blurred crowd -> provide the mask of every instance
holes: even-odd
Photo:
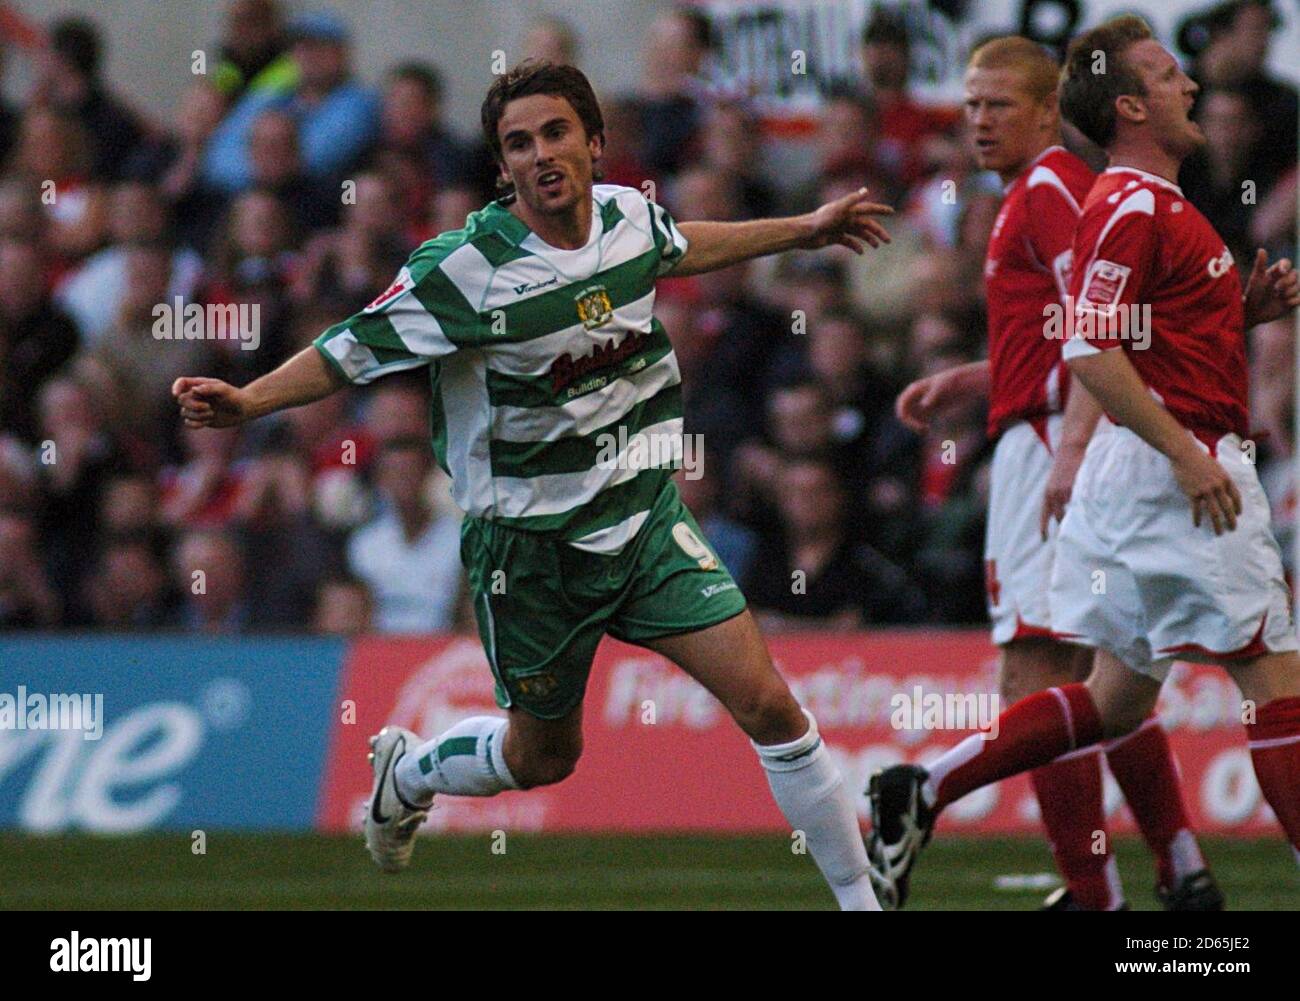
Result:
[[[243,630],[419,632],[471,628],[459,559],[459,518],[429,449],[428,376],[396,376],[235,430],[194,432],[181,428],[168,389],[178,375],[211,375],[243,385],[382,293],[413,247],[463,220],[494,195],[494,166],[471,122],[444,122],[444,82],[437,67],[416,61],[389,66],[373,81],[353,74],[351,27],[327,13],[289,19],[273,0],[230,0],[206,73],[189,75],[172,123],[149,121],[113,90],[97,25],[77,18],[49,25],[26,102],[0,115],[0,628]],[[861,72],[827,90],[809,137],[774,138],[741,99],[709,84],[710,30],[698,11],[666,9],[639,47],[644,56],[634,87],[600,93],[608,131],[603,179],[649,191],[679,220],[736,220],[802,211],[863,185],[896,208],[890,247],[858,257],[846,250],[790,254],[703,276],[662,281],[657,307],[683,368],[687,433],[703,435],[703,475],[679,480],[687,503],[769,627],[838,628],[984,622],[982,548],[990,447],[979,406],[945,414],[924,436],[905,430],[892,415],[895,395],[910,379],[983,356],[983,252],[1002,194],[997,179],[973,168],[958,109],[922,105],[909,89],[910,41],[904,20],[880,6],[860,38]],[[1202,88],[1195,113],[1210,141],[1180,180],[1244,263],[1257,247],[1295,257],[1297,92],[1264,68],[1274,24],[1268,4],[1235,1],[1208,13],[1191,67]],[[1287,320],[1250,334],[1258,455],[1287,555],[1295,505],[1291,431],[1295,338]],[[182,302],[259,307],[260,342],[155,337],[156,305]],[[583,65],[576,33],[561,20],[544,19],[527,33],[525,54]],[[797,142],[810,166],[792,182],[781,144]]]

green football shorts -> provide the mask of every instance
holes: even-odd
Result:
[[[695,520],[681,500],[675,484],[669,481],[658,495],[648,517],[630,544],[617,556],[590,553],[547,535],[505,527],[486,519],[466,518],[462,527],[461,555],[468,574],[480,636],[496,681],[495,696],[501,708],[517,707],[543,720],[563,717],[582,701],[597,644],[605,633],[636,645],[660,637],[701,630],[738,615],[747,605],[732,576],[705,541]]]

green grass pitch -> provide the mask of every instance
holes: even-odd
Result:
[[[833,903],[810,858],[792,854],[790,840],[776,835],[736,837],[680,836],[636,837],[508,834],[504,853],[494,853],[491,836],[422,836],[409,871],[386,877],[373,868],[358,836],[274,835],[210,831],[205,855],[192,854],[190,837],[182,834],[123,837],[0,835],[0,909],[360,909],[364,908],[699,909],[832,909]],[[1043,841],[1023,838],[939,838],[926,850],[915,875],[908,910],[1034,910],[1046,892],[1043,888],[998,889],[997,877],[1053,872],[1050,855]],[[1202,844],[1233,910],[1300,910],[1300,879],[1290,853],[1280,838],[1257,840],[1204,838]],[[1134,910],[1155,910],[1152,864],[1141,842],[1117,838],[1120,870]]]

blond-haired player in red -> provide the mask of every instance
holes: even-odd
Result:
[[[1087,682],[1059,685],[1021,700],[1000,716],[996,740],[965,740],[926,769],[898,765],[872,777],[872,858],[898,894],[943,807],[975,789],[1134,730],[1149,717],[1168,669],[1176,658],[1220,665],[1230,673],[1243,694],[1242,715],[1256,779],[1300,861],[1300,654],[1278,547],[1247,441],[1246,329],[1300,307],[1300,278],[1286,259],[1269,266],[1263,249],[1257,252],[1245,289],[1225,242],[1176,185],[1180,163],[1206,141],[1190,114],[1197,87],[1139,17],[1117,17],[1079,36],[1070,47],[1060,89],[1062,111],[1087,137],[1107,151],[1111,163],[1087,195],[1075,233],[1071,286],[1077,333],[1062,348],[1067,365],[1112,419],[1090,442],[1059,532],[1049,600],[1053,629],[1097,648]],[[1133,309],[1150,311],[1145,336],[1118,321]]]
[[[1091,665],[1092,651],[1056,638],[1047,597],[1056,545],[1056,521],[1062,514],[1077,470],[1101,413],[1095,401],[1071,381],[1058,338],[1044,336],[1049,313],[1063,310],[1070,278],[1074,233],[1080,210],[1095,177],[1082,160],[1061,146],[1057,64],[1041,46],[1021,36],[991,39],[973,52],[965,77],[965,105],[969,135],[979,167],[997,172],[1004,185],[1004,200],[989,241],[984,270],[988,317],[988,360],[949,370],[912,383],[898,399],[899,416],[917,429],[958,400],[988,395],[988,435],[997,441],[992,464],[985,555],[987,596],[994,642],[1001,647],[1000,689],[1007,704],[1044,690],[1082,680]],[[1166,733],[1152,715],[1134,732],[1103,749],[1157,863],[1161,895],[1171,909],[1213,909],[1223,904],[1190,830]],[[1100,747],[1037,768],[1031,775],[1044,825],[1066,885],[1048,898],[1048,909],[1108,910],[1126,906],[1105,830]]]

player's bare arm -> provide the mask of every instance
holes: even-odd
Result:
[[[1284,258],[1269,266],[1267,252],[1260,247],[1256,253],[1251,272],[1248,279],[1243,301],[1244,323],[1247,330],[1256,325],[1278,319],[1300,306],[1300,273],[1294,269],[1290,260]]]
[[[230,427],[284,409],[312,403],[329,395],[344,385],[314,347],[308,347],[289,359],[276,369],[242,388],[235,387],[221,380],[201,377],[181,377],[172,385],[172,395],[177,400],[185,426],[195,428],[208,427],[217,428]]]
[[[1040,533],[1046,540],[1051,518],[1061,520],[1072,493],[1073,484],[1089,443],[1102,414],[1102,409],[1095,399],[1077,380],[1072,386],[1062,420],[1061,434],[1046,485],[1040,523]]]
[[[1067,359],[1071,371],[1104,408],[1122,424],[1169,458],[1179,485],[1192,502],[1194,524],[1199,527],[1204,515],[1208,515],[1217,534],[1236,529],[1236,515],[1242,512],[1242,500],[1234,481],[1217,461],[1199,448],[1195,438],[1163,407],[1153,398],[1130,361],[1121,350],[1105,350],[1086,356]]]
[[[990,390],[990,368],[987,359],[954,367],[914,381],[899,394],[895,406],[895,414],[904,425],[919,433],[927,430],[931,420],[948,408],[975,399],[987,398]]]
[[[705,221],[679,223],[678,227],[689,246],[673,273],[678,276],[708,272],[750,259],[795,249],[817,249],[838,244],[862,255],[867,244],[874,248],[891,241],[888,233],[874,217],[894,213],[890,206],[869,201],[867,188],[862,188],[804,215],[733,223]]]

